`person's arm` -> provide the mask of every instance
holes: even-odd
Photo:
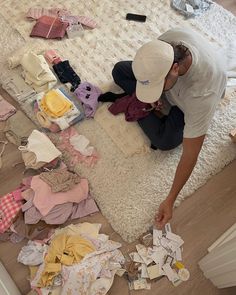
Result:
[[[167,197],[161,204],[155,218],[156,223],[157,227],[161,229],[172,217],[172,212],[174,203],[179,193],[187,181],[191,174],[194,168],[205,137],[205,135],[195,138],[184,138],[183,143],[183,152],[175,174],[175,177],[170,191]]]

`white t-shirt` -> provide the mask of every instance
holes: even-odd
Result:
[[[192,57],[192,63],[186,74],[179,77],[173,88],[165,92],[166,97],[170,104],[178,106],[183,111],[185,123],[184,132],[184,138],[194,138],[206,134],[217,105],[224,93],[226,86],[226,73],[223,58],[219,56],[216,49],[203,37],[198,33],[187,28],[176,28],[168,31],[159,37],[160,40],[165,41],[169,43],[174,42],[178,44],[180,43],[187,47],[191,53]]]

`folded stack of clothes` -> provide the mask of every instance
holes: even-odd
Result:
[[[32,177],[25,178],[20,186],[12,192],[0,198],[0,240],[10,240],[17,242],[24,238],[30,238],[38,236],[43,231],[47,233],[50,228],[44,224],[53,225],[64,224],[66,221],[83,217],[89,215],[98,211],[98,207],[89,193],[89,188],[87,179],[81,178],[76,174],[69,171],[65,168],[40,173]],[[31,227],[27,225],[35,225],[34,230],[29,231]],[[37,224],[39,227],[37,231]]]
[[[35,96],[34,109],[35,114],[38,121],[40,125],[44,128],[48,129],[52,132],[57,132],[66,129],[70,126],[84,119],[84,114],[82,106],[66,92],[64,88],[60,87],[62,88],[54,89],[46,93],[41,93]]]

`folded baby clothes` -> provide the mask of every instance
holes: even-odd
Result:
[[[0,233],[3,233],[9,229],[18,213],[20,211],[22,203],[20,202],[22,201],[16,201],[11,193],[6,195],[0,198]]]
[[[152,105],[147,103],[144,103],[138,100],[135,94],[134,94],[130,96],[128,95],[123,97],[116,100],[108,109],[113,115],[116,115],[120,113],[125,113],[125,117],[126,121],[136,121],[149,115],[152,110],[154,109]]]
[[[65,203],[54,206],[47,215],[43,216],[39,211],[33,204],[34,192],[33,196],[29,199],[27,201],[22,207],[22,211],[24,212],[24,218],[25,224],[37,224],[41,220],[46,222],[47,224],[54,225],[64,224],[66,221],[81,218],[91,214],[99,211],[97,206],[94,200],[93,200],[89,194],[88,198],[78,203],[74,203],[70,202]]]
[[[73,105],[72,104],[65,96],[61,94],[60,90],[56,89],[53,89],[46,93],[41,100],[40,104],[40,108],[48,115],[53,118],[57,118],[62,116],[71,109]]]
[[[16,112],[16,110],[14,106],[13,106],[4,99],[3,99],[1,95],[0,96],[0,121],[4,121],[6,120]]]
[[[62,61],[59,55],[56,50],[53,50],[49,49],[51,50],[46,50],[44,56],[47,61],[51,64],[56,64]]]
[[[70,172],[65,169],[58,169],[56,170],[51,171],[47,172],[44,172],[39,175],[42,180],[48,184],[51,188],[52,192],[56,193],[57,192],[65,192],[71,189],[77,184],[80,182],[80,178],[77,174]]]
[[[76,149],[75,148],[71,143],[70,140],[73,136],[77,136],[79,135],[77,131],[74,127],[71,127],[61,132],[57,141],[55,141],[56,146],[57,146],[60,151],[64,152],[64,156],[66,153],[66,157],[68,157],[70,161],[70,165],[74,166],[74,165],[78,163],[83,162],[89,166],[93,166],[97,161],[98,159],[98,155],[94,147],[92,155],[88,156],[83,155],[83,154]]]
[[[64,115],[58,118],[54,118],[52,117],[48,114],[46,114],[41,106],[41,102],[43,97],[44,97],[44,93],[41,93],[36,96],[36,100],[34,104],[34,111],[36,115],[38,121],[41,126],[48,129],[52,132],[57,132],[61,130],[63,130],[76,123],[80,121],[84,118],[84,114],[82,106],[66,92],[63,88],[58,88],[60,89],[56,89],[57,93],[65,99],[71,106],[70,110],[65,113],[64,114]],[[58,126],[58,128],[53,128],[54,125]]]
[[[0,78],[1,82],[2,88],[8,92],[10,96],[11,96],[17,101],[20,103],[24,103],[25,101],[30,102],[36,93],[34,89],[27,84],[26,83],[24,79],[18,74],[12,71],[7,76],[2,74]]]
[[[28,11],[26,15],[27,18],[29,19],[36,20],[43,16],[49,16],[53,17],[58,16],[69,15],[70,13],[68,10],[60,8],[53,8],[47,9],[45,8],[31,7]]]
[[[71,66],[68,60],[66,60],[52,66],[61,83],[66,83],[70,82],[72,85],[71,90],[72,92],[77,88],[81,81],[80,77],[78,76]]]
[[[83,105],[85,112],[86,117],[94,117],[94,115],[98,105],[98,98],[101,94],[102,93],[100,89],[92,84],[88,82],[82,82],[75,91],[75,94],[78,99]]]
[[[49,16],[41,16],[37,21],[32,30],[30,34],[30,37],[40,37],[48,39],[60,39],[64,37],[66,32],[66,28],[68,27],[68,23],[64,22],[61,21],[57,16],[53,17]]]
[[[47,215],[54,206],[68,202],[78,203],[87,198],[89,190],[88,183],[87,179],[81,179],[80,183],[76,184],[72,189],[66,192],[61,192],[53,193],[50,186],[45,182],[41,179],[39,175],[33,177],[31,183],[31,187],[35,193],[33,202],[35,206],[40,212],[43,216]]]
[[[21,61],[21,64],[24,70],[23,73],[22,73],[27,84],[32,85],[32,86],[37,92],[46,91],[50,89],[57,83],[57,79],[56,78],[50,69],[43,55],[37,55],[32,52],[31,52],[24,54],[24,55]]]

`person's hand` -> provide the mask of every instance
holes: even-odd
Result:
[[[166,200],[165,200],[160,204],[158,212],[156,214],[155,219],[155,223],[158,229],[162,229],[167,222],[168,224],[168,222],[172,217],[173,206],[173,202],[167,198]]]

